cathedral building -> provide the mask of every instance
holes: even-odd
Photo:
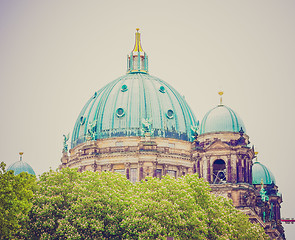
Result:
[[[222,103],[223,92],[219,92],[220,98],[220,103],[206,114],[200,124],[185,99],[170,85],[164,81],[149,74],[148,64],[149,60],[141,45],[140,33],[137,28],[135,35],[135,45],[127,59],[127,73],[113,81],[94,93],[87,102],[79,114],[71,136],[71,145],[68,151],[68,145],[69,135],[64,137],[64,145],[60,168],[78,168],[78,171],[109,171],[121,173],[132,182],[137,182],[148,176],[160,178],[164,175],[169,175],[175,178],[188,174],[196,173],[210,184],[213,193],[232,199],[234,206],[248,215],[251,222],[259,223],[272,239],[284,239],[284,231],[281,224],[280,209],[282,198],[275,183],[275,179],[271,172],[261,163],[257,159],[257,154],[250,145],[249,137],[246,132],[246,127],[236,112]]]

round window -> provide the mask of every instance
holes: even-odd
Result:
[[[166,114],[166,116],[170,119],[172,119],[174,117],[174,113],[173,110],[169,109]]]
[[[124,109],[122,108],[118,108],[116,111],[116,115],[119,117],[123,117],[125,114]]]
[[[127,85],[123,84],[125,85],[122,85],[121,90],[123,92],[127,91],[128,89]]]
[[[86,119],[82,116],[80,118],[80,124],[83,125],[84,124]]]
[[[160,86],[159,90],[161,93],[165,93],[165,89],[164,86]]]

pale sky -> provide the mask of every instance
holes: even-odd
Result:
[[[137,27],[141,29],[142,45],[149,57],[149,66],[150,74],[158,77],[170,84],[184,96],[199,121],[207,112],[219,103],[218,90],[224,90],[224,104],[236,111],[243,120],[251,142],[259,153],[259,160],[269,168],[275,176],[279,190],[283,195],[282,217],[295,217],[293,176],[295,168],[294,149],[295,117],[295,82],[295,43],[295,1],[262,0],[256,1],[251,0],[161,1],[157,0],[141,1],[80,1],[64,0],[38,1],[22,1],[0,0],[0,106],[1,110],[0,139],[1,152],[0,161],[4,161],[8,166],[19,159],[18,152],[24,151],[23,160],[30,164],[38,175],[51,168],[56,169],[60,163],[63,139],[62,135],[72,131],[78,114],[88,99],[98,90],[111,81],[126,73],[126,57],[134,47],[134,34]],[[295,239],[295,225],[284,225],[287,239]]]

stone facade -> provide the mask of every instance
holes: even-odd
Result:
[[[70,155],[68,156],[65,152],[63,155],[61,168],[66,167],[77,168],[81,171],[89,170],[92,171],[106,171],[119,172],[125,174],[129,180],[131,178],[131,174],[134,181],[139,181],[143,179],[147,176],[160,176],[168,174],[177,178],[186,174],[193,173],[193,167],[191,154],[192,152],[192,146],[190,142],[173,139],[162,138],[138,137],[116,137],[118,138],[102,139],[83,143],[70,150]]]
[[[133,182],[139,181],[148,176],[159,177],[168,174],[176,178],[189,174],[197,173],[209,183],[214,194],[223,196],[232,200],[234,206],[248,215],[251,222],[259,223],[265,230],[268,235],[273,239],[284,239],[283,230],[280,219],[280,206],[282,199],[275,185],[252,185],[252,161],[255,156],[253,148],[248,147],[249,143],[249,137],[243,133],[235,133],[226,132],[222,133],[215,133],[196,135],[193,143],[176,139],[153,137],[148,136],[144,137],[118,137],[84,142],[69,150],[69,156],[67,152],[63,152],[60,168],[68,167],[73,168],[78,168],[78,171],[108,171],[117,172],[126,175],[127,179]],[[264,200],[260,192],[262,188],[266,191],[268,197]]]

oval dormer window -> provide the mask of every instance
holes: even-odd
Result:
[[[165,89],[164,86],[160,86],[159,90],[161,93],[165,93]]]
[[[121,90],[122,92],[126,92],[128,89],[127,85],[123,84],[125,85],[122,85]]]
[[[117,118],[118,117],[122,117],[126,114],[125,113],[123,108],[118,108],[116,111]]]
[[[80,124],[83,125],[84,125],[86,119],[82,116],[80,118]]]
[[[173,110],[169,109],[166,114],[167,118],[172,119],[174,116],[174,114]]]

